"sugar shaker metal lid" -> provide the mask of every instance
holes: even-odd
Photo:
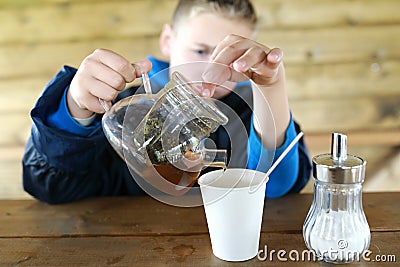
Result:
[[[364,181],[365,173],[366,161],[359,157],[347,154],[347,136],[340,133],[332,133],[331,150],[331,154],[323,154],[313,157],[313,174],[314,178],[320,181],[337,184],[346,184],[361,183]]]

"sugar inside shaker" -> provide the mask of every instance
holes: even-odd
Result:
[[[314,194],[313,202],[303,225],[303,236],[307,247],[316,254],[318,258],[330,263],[348,263],[356,261],[362,257],[362,253],[369,248],[370,240],[370,230],[362,205],[362,186],[365,176],[366,161],[359,157],[347,154],[347,136],[339,133],[332,133],[331,153],[318,155],[313,158]]]

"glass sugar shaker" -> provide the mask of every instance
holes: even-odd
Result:
[[[314,194],[313,202],[303,226],[303,236],[307,247],[317,255],[318,259],[333,263],[349,263],[357,260],[362,257],[362,253],[369,248],[370,240],[370,229],[363,210],[362,203],[362,184],[364,180],[365,174],[366,161],[359,157],[347,154],[347,136],[339,133],[332,133],[331,153],[318,155],[313,158]]]

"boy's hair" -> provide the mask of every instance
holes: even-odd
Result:
[[[172,26],[174,27],[178,25],[182,19],[189,18],[193,17],[203,12],[210,12],[217,13],[227,18],[238,20],[241,20],[247,23],[255,30],[257,23],[257,18],[255,10],[250,0],[179,0],[172,19]]]

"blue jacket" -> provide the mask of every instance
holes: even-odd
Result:
[[[76,69],[65,66],[46,86],[31,113],[33,124],[30,137],[27,143],[23,159],[23,181],[24,189],[33,196],[43,201],[54,204],[73,201],[88,197],[97,196],[140,195],[145,194],[132,178],[130,173],[125,163],[112,148],[104,136],[101,126],[101,115],[97,116],[94,123],[88,127],[81,126],[69,115],[66,105],[66,92],[72,79],[76,73]],[[263,164],[271,154],[267,149],[263,148],[259,139],[255,133],[252,123],[252,90],[244,84],[235,88],[234,92],[219,100],[224,103],[236,113],[239,119],[231,120],[226,127],[220,127],[210,137],[219,149],[228,149],[229,167],[245,167],[266,172],[270,165]],[[298,192],[305,186],[309,179],[311,168],[307,150],[303,139],[298,143],[273,172],[267,185],[266,197],[278,197],[290,192]],[[286,135],[285,143],[272,154],[275,160],[293,139],[300,130],[298,124],[291,120]],[[244,125],[249,137],[247,142],[231,142],[228,132],[231,126],[234,132],[238,124]],[[153,63],[153,69],[150,76],[159,70],[168,67],[167,63],[150,58]],[[131,88],[121,93],[117,100],[134,93],[137,88]],[[231,143],[236,144],[232,151]],[[229,153],[235,150],[241,153]]]

